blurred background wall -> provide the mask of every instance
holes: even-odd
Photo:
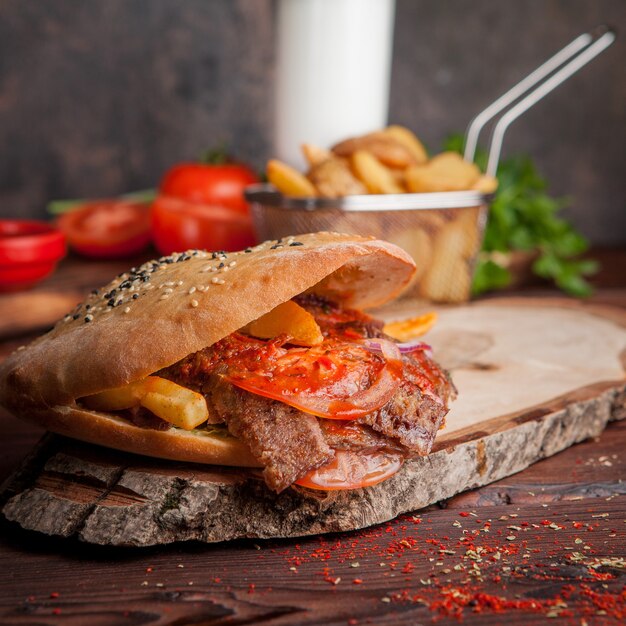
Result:
[[[198,156],[204,149],[225,140],[237,156],[261,169],[272,152],[273,43],[275,6],[272,0],[0,0],[0,216],[42,216],[48,199],[105,196],[151,187],[170,163]],[[626,242],[626,6],[624,0],[518,0],[504,3],[491,0],[397,0],[390,120],[411,127],[435,151],[449,132],[462,131],[475,113],[579,33],[605,21],[622,29],[622,35],[615,45],[514,124],[506,139],[504,155],[525,152],[533,156],[555,194],[571,196],[572,204],[566,214],[595,244],[612,245]]]

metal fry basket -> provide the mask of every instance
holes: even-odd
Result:
[[[347,196],[339,199],[285,197],[268,184],[249,187],[247,193],[258,235],[262,239],[274,239],[294,234],[331,230],[350,234],[369,235],[395,243],[413,256],[418,270],[404,295],[443,302],[461,302],[468,299],[474,263],[481,244],[487,207],[483,194],[476,191],[432,193]]]
[[[300,198],[284,196],[270,185],[253,185],[246,190],[258,236],[262,239],[275,239],[290,235],[329,230],[353,234],[370,235],[396,244],[411,254],[417,264],[417,272],[403,295],[447,303],[458,303],[469,300],[474,266],[480,251],[487,216],[489,197],[478,191],[451,191],[435,193],[415,193],[347,196],[340,198]],[[487,174],[495,177],[505,131],[514,120],[613,43],[616,33],[602,25],[593,31],[579,36],[504,94],[473,119],[466,133],[464,159],[473,162],[481,129],[492,119],[509,107],[494,127],[491,138]]]

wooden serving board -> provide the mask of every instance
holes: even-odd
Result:
[[[143,546],[193,539],[212,542],[244,537],[288,537],[351,530],[371,525],[513,474],[584,439],[598,436],[609,421],[626,417],[626,312],[618,308],[585,306],[568,300],[502,299],[440,310],[440,321],[428,337],[439,360],[451,370],[460,394],[429,456],[409,460],[392,479],[368,489],[330,493],[290,489],[277,496],[267,489],[257,472],[155,460],[80,443],[48,434],[3,487],[0,502],[4,516],[25,528],[99,544]],[[405,302],[380,312],[387,320],[416,314],[416,303]]]

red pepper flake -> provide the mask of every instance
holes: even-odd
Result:
[[[51,592],[50,594],[50,598],[53,599],[55,599],[59,597],[59,592]]]
[[[217,577],[214,577],[213,580],[214,583],[221,583],[221,578]]]
[[[459,514],[462,517],[468,517],[470,514],[471,513],[464,511],[459,512]]]
[[[60,608],[54,608],[52,611],[53,614],[56,615],[60,615],[62,611],[61,610]]]
[[[153,569],[152,567],[147,567],[145,571],[147,572],[145,573],[150,573],[154,570]]]
[[[351,626],[356,626],[354,625],[358,624],[358,620],[354,618],[350,618],[347,623]]]
[[[363,580],[359,578],[354,578],[352,582],[353,584],[357,584],[358,585],[363,583]]]
[[[255,593],[255,585],[254,583],[250,583],[248,587],[248,594],[251,594]]]

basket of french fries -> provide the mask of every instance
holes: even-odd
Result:
[[[247,193],[258,235],[262,239],[276,239],[292,234],[325,230],[372,236],[390,241],[405,249],[415,260],[418,269],[404,295],[439,302],[462,302],[469,299],[474,262],[480,249],[487,208],[486,195],[495,190],[497,183],[494,178],[483,175],[476,165],[451,152],[439,154],[429,159],[423,145],[411,131],[398,125],[377,132],[340,142],[329,150],[306,144],[301,147],[310,170],[304,174],[277,160],[270,160],[267,166],[269,185],[252,186]]]
[[[579,36],[493,102],[472,120],[466,132],[463,157],[454,152],[444,152],[430,158],[419,139],[407,128],[395,126],[340,142],[328,150],[308,144],[301,146],[309,169],[305,174],[277,160],[269,160],[267,167],[268,185],[250,187],[245,195],[251,204],[257,234],[264,239],[277,239],[291,234],[327,230],[373,236],[393,242],[406,250],[415,260],[418,270],[404,295],[445,303],[463,302],[469,299],[474,265],[481,247],[490,196],[497,188],[496,174],[504,134],[512,122],[612,44],[616,36],[613,30],[603,25]],[[474,163],[479,134],[486,124],[501,114],[492,132],[485,175]]]

